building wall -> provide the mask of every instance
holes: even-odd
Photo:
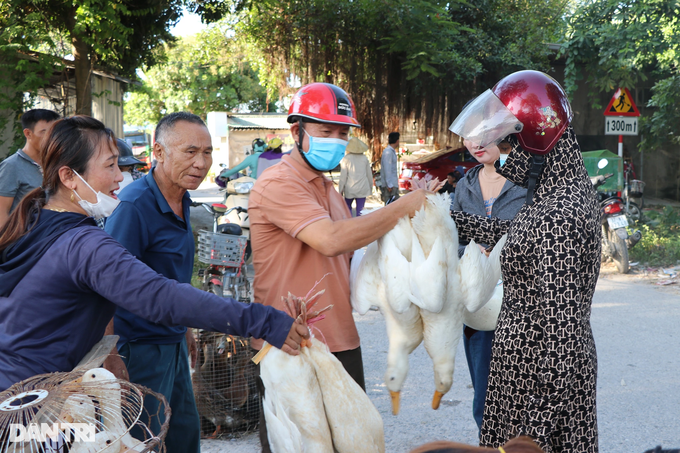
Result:
[[[116,137],[124,137],[123,128],[123,105],[124,83],[110,78],[92,74],[92,116],[101,121],[109,128],[113,131]],[[75,114],[76,101],[76,95],[68,96],[68,101],[66,106],[61,102],[56,102],[46,97],[40,96],[33,105],[33,108],[40,108],[54,110],[66,117],[71,116]]]
[[[117,137],[123,138],[124,134],[123,129],[123,101],[124,87],[122,83],[116,80],[104,77],[94,75],[92,82],[92,116],[101,121],[114,132]]]
[[[10,110],[0,110],[0,118],[8,120],[4,128],[0,130],[0,161],[9,155],[11,151],[17,151],[12,149],[13,145],[13,128],[16,120],[14,111]],[[2,88],[3,94],[9,94],[9,88]]]

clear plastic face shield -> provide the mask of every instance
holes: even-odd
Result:
[[[508,135],[522,132],[523,125],[515,116],[500,100],[493,92],[489,89],[476,98],[466,106],[454,121],[448,129],[460,136],[474,148],[484,148],[497,145]]]

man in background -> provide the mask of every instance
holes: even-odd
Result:
[[[381,164],[381,175],[384,188],[385,186],[384,201],[387,202],[391,199],[395,199],[399,198],[399,184],[397,170],[397,159],[396,150],[399,149],[399,144],[400,134],[397,132],[391,132],[388,137],[388,145],[382,153]]]
[[[0,228],[6,223],[10,214],[25,195],[42,184],[42,173],[39,154],[42,138],[53,122],[60,118],[56,112],[43,109],[35,109],[25,112],[21,117],[21,122],[26,142],[23,148],[19,150],[13,155],[0,162]]]

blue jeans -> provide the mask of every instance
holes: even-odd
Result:
[[[469,338],[464,334],[464,347],[471,379],[474,391],[473,406],[473,416],[478,427],[481,431],[484,410],[484,406],[489,376],[492,345],[494,335],[494,331],[475,331]]]
[[[164,395],[170,405],[172,412],[165,444],[167,453],[200,453],[200,421],[194,398],[189,366],[186,338],[180,343],[160,345],[150,344],[125,343],[118,351],[128,369],[130,381],[147,387],[153,391]],[[159,402],[154,398],[146,397],[145,408],[152,416],[159,412]],[[161,420],[155,417],[151,421],[150,429],[155,434],[160,432],[160,423],[165,421],[161,412]],[[139,433],[132,430],[131,436],[144,439]],[[148,423],[143,414],[140,421]]]

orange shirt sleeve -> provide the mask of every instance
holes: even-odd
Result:
[[[277,180],[270,180],[260,188],[256,203],[261,212],[263,220],[280,228],[292,237],[296,237],[299,232],[307,226],[317,221],[330,217],[330,213],[319,201],[315,194],[299,182],[288,176]]]

